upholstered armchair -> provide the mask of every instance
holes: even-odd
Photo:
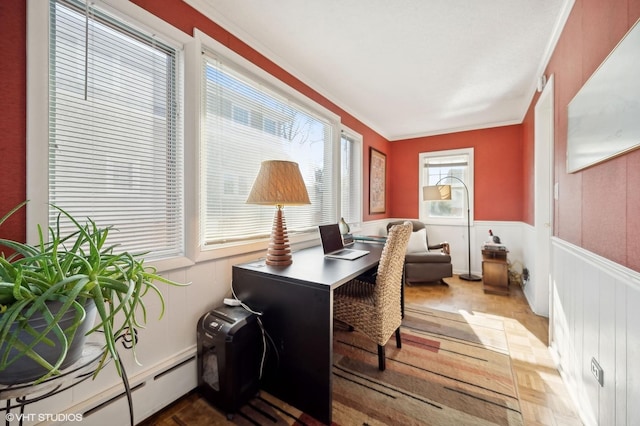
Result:
[[[405,258],[404,280],[408,286],[415,283],[434,282],[438,281],[444,285],[449,285],[442,279],[453,276],[452,266],[449,248],[449,243],[443,242],[438,244],[430,245],[428,239],[427,231],[424,223],[417,221],[411,221],[413,228],[406,251]],[[387,224],[387,231],[394,225],[403,223],[405,221],[393,221]]]

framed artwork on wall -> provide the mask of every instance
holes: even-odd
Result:
[[[370,148],[370,167],[369,174],[370,184],[369,189],[370,193],[369,214],[385,213],[386,201],[386,155],[379,151],[373,148]]]

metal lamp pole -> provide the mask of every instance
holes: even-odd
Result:
[[[471,255],[470,232],[470,204],[468,187],[466,185],[462,180],[454,176],[447,176],[440,179],[434,186],[436,186],[444,180],[449,179],[454,179],[460,182],[463,186],[465,190],[467,203],[467,220],[468,242],[468,274],[462,274],[458,276],[462,279],[469,281],[481,281],[482,278],[475,275],[471,274]]]

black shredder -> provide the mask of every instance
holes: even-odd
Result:
[[[230,420],[237,410],[259,392],[259,383],[260,365],[262,353],[262,335],[256,316],[241,307],[232,307],[224,305],[202,315],[197,326],[198,387],[201,394],[211,403],[225,412]]]

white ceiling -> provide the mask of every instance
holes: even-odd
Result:
[[[574,0],[184,0],[220,25],[389,140],[394,140],[473,129],[521,123]]]

